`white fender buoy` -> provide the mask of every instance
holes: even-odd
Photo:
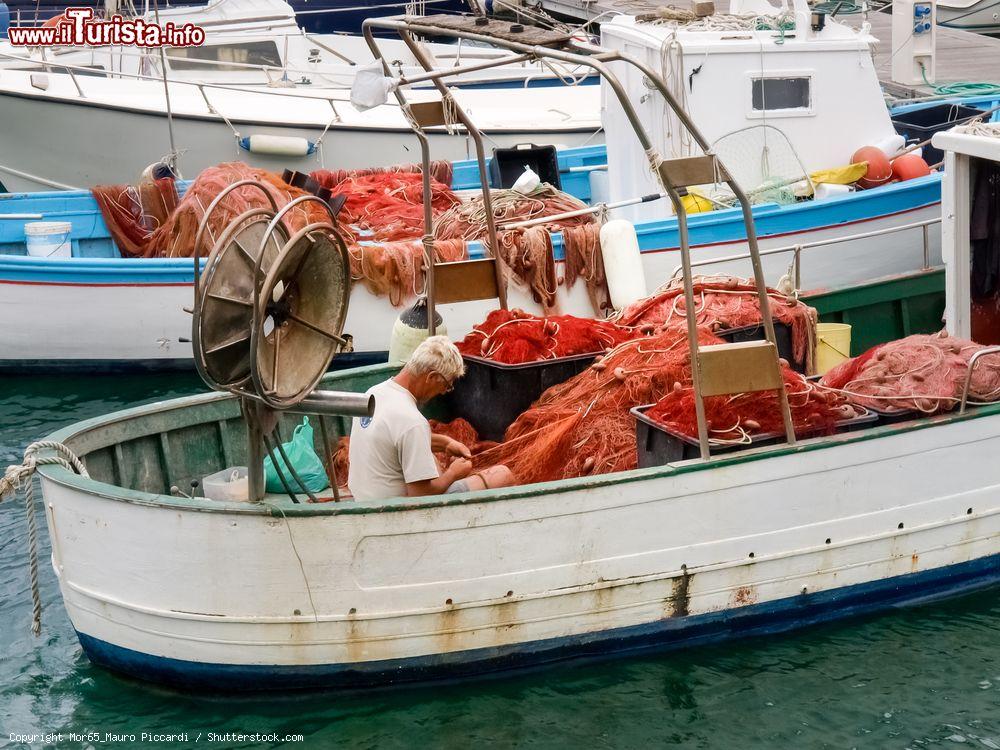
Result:
[[[902,150],[905,146],[905,140],[903,136],[898,134],[894,134],[882,139],[875,143],[875,147],[882,151],[887,157],[892,158]]]
[[[632,222],[620,219],[608,221],[600,229],[600,239],[603,261],[612,305],[617,310],[647,296],[646,281],[636,232]]]
[[[256,134],[240,139],[240,146],[251,153],[282,156],[304,156],[312,154],[315,150],[315,145],[303,137],[281,136],[262,134]]]
[[[399,315],[394,323],[390,340],[388,363],[394,365],[401,365],[405,363],[419,344],[429,337],[427,308],[426,299],[420,298],[413,306],[405,310]],[[436,335],[447,335],[447,329],[441,316],[435,311]]]

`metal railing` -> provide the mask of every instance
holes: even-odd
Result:
[[[922,236],[922,257],[924,270],[930,269],[930,242],[928,226],[941,223],[941,217],[918,222],[850,235],[762,250],[760,256],[766,256],[792,253],[794,283],[797,290],[801,287],[801,257],[804,250],[854,241],[921,228]],[[690,262],[692,268],[749,259],[749,252],[733,255]],[[679,265],[673,269],[670,279],[675,279],[683,267]]]
[[[959,413],[964,414],[966,410],[971,381],[974,369],[980,358],[987,355],[1000,353],[1000,346],[988,346],[973,353],[969,360],[965,377],[961,399]]]

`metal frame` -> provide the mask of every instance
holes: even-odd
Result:
[[[977,363],[983,356],[1000,353],[1000,346],[988,346],[973,353],[969,360],[968,364],[961,397],[959,413],[964,414],[967,408],[968,394],[974,369]]]
[[[463,29],[445,28],[418,16],[399,19],[367,19],[363,25],[364,36],[376,58],[383,58],[372,29],[396,31],[428,73],[425,79],[433,81],[444,102],[450,105],[475,142],[490,244],[496,239],[481,135],[442,82],[443,78],[462,74],[462,68],[432,72],[429,62],[416,43],[414,36],[445,36],[488,44],[510,51],[515,56],[536,60],[551,59],[591,69],[597,73],[615,95],[645,152],[650,156],[652,168],[673,205],[677,219],[684,276],[685,310],[695,311],[687,215],[681,197],[687,194],[686,185],[672,182],[670,177],[693,166],[696,173],[703,167],[688,159],[653,161],[653,143],[619,79],[608,67],[608,63],[619,62],[634,67],[649,80],[704,154],[697,160],[712,159],[721,180],[729,186],[741,206],[766,339],[774,349],[775,367],[778,367],[776,337],[764,280],[751,205],[745,192],[714,157],[711,146],[673,95],[660,75],[648,65],[634,57],[570,39],[558,48],[525,44]],[[696,319],[686,314],[701,458],[710,459],[710,447],[702,392]],[[420,140],[424,167],[425,201],[425,251],[431,227],[427,137],[417,124],[412,127]],[[792,444],[795,438],[786,390],[779,387],[778,394],[787,441]],[[433,322],[433,275],[431,262],[427,288],[430,317]],[[406,107],[406,99],[398,86],[394,92],[401,106]],[[385,76],[392,77],[392,72],[383,60]],[[492,64],[500,65],[511,60],[503,57]]]

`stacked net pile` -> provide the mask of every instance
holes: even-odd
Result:
[[[696,305],[695,317],[698,325],[717,332],[721,330],[760,324],[762,320],[756,288],[753,281],[729,276],[695,276],[692,281]],[[807,373],[815,372],[815,330],[818,317],[816,310],[773,289],[767,289],[772,319],[786,325],[791,329],[794,360],[805,367]],[[614,319],[620,325],[634,327],[657,325],[669,325],[686,326],[686,315],[683,280],[676,277],[652,295],[636,302],[622,310]]]
[[[414,163],[390,166],[358,169],[317,170],[311,173],[310,177],[315,180],[323,187],[330,188],[349,180],[376,175],[393,174],[422,174],[422,165]],[[450,161],[444,160],[430,161],[430,174],[433,179],[448,186],[452,184],[453,172],[453,167]]]
[[[952,337],[943,332],[932,335],[915,335],[874,347],[863,354],[839,365],[824,375],[821,381],[823,385],[837,390],[858,405],[883,409],[891,407],[931,414],[952,409],[959,403],[971,356],[984,347],[973,342]],[[969,399],[978,402],[994,402],[1000,399],[1000,355],[985,355],[976,363],[969,390]]]
[[[499,464],[506,464],[523,484],[632,469],[636,467],[636,444],[634,420],[629,411],[633,407],[657,401],[677,385],[682,387],[691,380],[690,359],[685,333],[673,326],[619,345],[580,374],[549,389],[507,429],[504,443],[474,456],[474,464],[477,469]],[[722,343],[710,331],[699,330],[700,345]]]
[[[194,242],[199,224],[207,208],[223,189],[240,180],[251,179],[259,181],[274,199],[279,209],[292,200],[307,193],[285,183],[277,175],[237,162],[230,162],[205,169],[192,183],[182,199],[178,200],[173,178],[162,179],[136,187],[125,185],[97,186],[92,191],[110,233],[123,255],[137,257],[191,257],[194,253]],[[206,232],[205,246],[200,249],[200,255],[207,255],[211,243],[233,219],[249,209],[270,206],[265,196],[256,187],[244,186],[229,193],[212,214]],[[315,221],[329,221],[329,216],[323,207],[314,202],[307,202],[291,210],[285,217],[285,225],[293,231]]]
[[[717,446],[750,445],[753,439],[766,435],[784,435],[784,426],[777,391],[762,391],[724,396],[707,396],[704,401],[710,443]],[[863,409],[853,407],[843,395],[808,381],[800,374],[784,366],[782,371],[795,433],[800,438],[831,434],[839,422],[866,414]],[[674,432],[694,439],[698,438],[694,392],[690,385],[682,385],[664,396],[645,413],[647,417]]]
[[[353,175],[337,183],[329,184],[329,180],[320,180],[322,185],[329,188],[334,195],[345,195],[346,199],[339,218],[345,223],[351,225],[357,237],[383,242],[420,237],[424,231],[423,181],[421,173],[388,171],[373,174]],[[460,203],[449,186],[431,177],[431,193],[432,215],[437,216]]]
[[[636,330],[620,326],[610,321],[596,320],[566,315],[539,317],[517,309],[509,310],[494,310],[462,340],[456,343],[462,354],[480,357],[507,364],[520,364],[576,355],[603,352],[639,335]]]
[[[443,422],[436,420],[428,420],[433,434],[450,437],[467,446],[474,455],[495,446],[493,441],[481,441],[475,428],[467,421],[461,418],[457,418],[449,422]],[[342,436],[338,441],[331,458],[331,464],[338,487],[346,487],[350,465],[349,458],[349,448],[350,440],[349,436]],[[436,451],[434,455],[440,471],[444,471],[456,458],[442,451]]]

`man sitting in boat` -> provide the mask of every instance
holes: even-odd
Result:
[[[447,436],[432,434],[429,423],[417,406],[452,390],[455,381],[464,374],[464,363],[458,349],[445,336],[433,336],[422,342],[415,350],[400,373],[394,377],[369,389],[367,393],[375,396],[376,406],[374,417],[354,418],[350,437],[348,487],[357,500],[376,500],[402,496],[427,496],[508,486],[514,483],[514,477],[506,466],[497,466],[472,474],[471,452],[467,446]],[[433,451],[442,451],[455,458],[442,474],[439,470]]]

